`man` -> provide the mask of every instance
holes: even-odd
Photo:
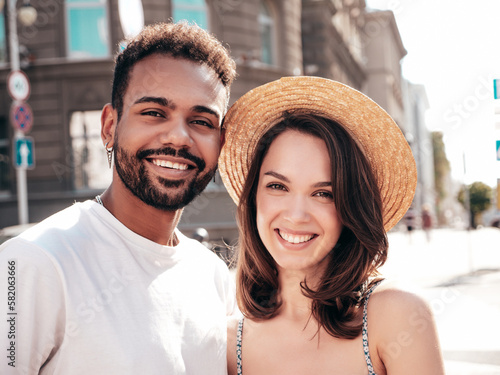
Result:
[[[117,56],[113,83],[112,102],[103,108],[101,120],[103,141],[110,163],[114,156],[113,180],[108,189],[94,201],[78,203],[50,217],[0,248],[0,293],[4,314],[0,321],[3,354],[0,358],[0,374],[226,374],[226,315],[232,313],[235,305],[231,280],[226,265],[201,244],[182,235],[176,228],[184,207],[203,190],[214,174],[221,145],[221,122],[227,108],[230,86],[235,75],[235,64],[218,41],[199,28],[185,24],[158,24],[146,28]]]

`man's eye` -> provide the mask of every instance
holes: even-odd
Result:
[[[164,116],[160,113],[156,111],[145,111],[147,112],[142,112],[142,115],[156,117],[162,117]]]
[[[202,120],[193,120],[192,123],[198,125],[204,126],[211,129],[215,128],[210,122]]]

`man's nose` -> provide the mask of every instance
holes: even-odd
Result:
[[[193,142],[188,122],[183,118],[178,117],[173,119],[166,124],[163,128],[160,136],[162,144],[171,146],[177,148],[187,148],[191,147]]]

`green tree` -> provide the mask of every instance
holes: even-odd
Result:
[[[466,209],[469,205],[470,221],[470,225],[472,228],[476,228],[479,220],[479,215],[486,210],[491,206],[492,196],[492,188],[482,182],[475,182],[467,187],[469,198],[469,204],[466,199],[467,196],[465,186],[460,189],[458,196],[458,200]]]
[[[447,197],[446,179],[450,171],[450,164],[446,156],[445,147],[443,140],[443,132],[431,132],[432,140],[434,169],[434,176],[436,196],[436,203],[437,215],[439,223],[443,225],[444,219],[441,207],[443,200]]]

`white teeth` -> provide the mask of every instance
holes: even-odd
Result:
[[[280,232],[279,231],[279,235],[286,241],[295,244],[306,242],[310,240],[315,236],[313,235],[294,235],[286,233]]]
[[[163,167],[180,170],[186,170],[188,167],[188,165],[175,162],[175,163],[170,161],[155,159],[152,160],[153,164]]]

